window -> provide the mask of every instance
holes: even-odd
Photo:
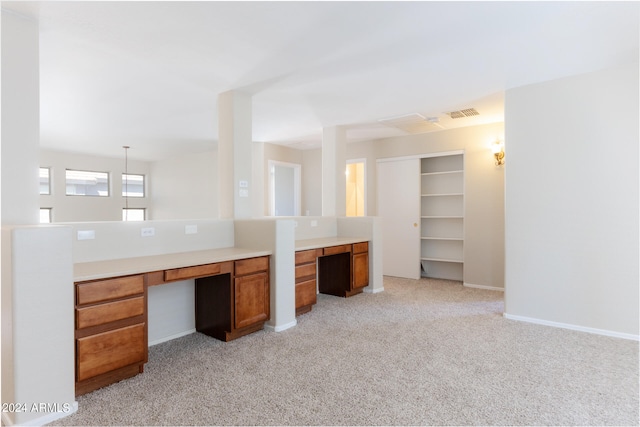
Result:
[[[50,168],[40,167],[39,170],[39,194],[43,195],[47,195],[51,194],[50,183]]]
[[[74,170],[66,169],[66,195],[94,196],[109,197],[109,175],[105,172],[98,172]]]
[[[123,208],[122,213],[122,221],[145,221],[145,208]]]
[[[52,208],[40,208],[40,223],[51,223],[51,214]]]
[[[145,181],[145,175],[129,174],[122,174],[122,197],[145,197]]]

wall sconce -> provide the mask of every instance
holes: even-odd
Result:
[[[497,166],[504,165],[505,161],[505,158],[504,145],[500,140],[496,140],[494,144],[492,144],[492,151],[495,158],[495,163]]]

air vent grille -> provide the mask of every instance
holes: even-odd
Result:
[[[475,116],[479,115],[478,111],[473,108],[467,108],[469,109],[465,109],[454,111],[448,112],[446,113],[450,118],[455,119],[467,117]]]
[[[441,125],[440,125],[436,117],[431,117],[427,118],[419,113],[413,113],[411,114],[378,120],[379,123],[399,129],[410,134],[416,134],[428,132],[445,128]]]

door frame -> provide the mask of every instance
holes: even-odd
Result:
[[[367,184],[367,158],[358,158],[356,159],[350,159],[346,161],[346,164],[363,163],[364,175],[363,195],[364,211],[364,216],[367,216],[368,209],[367,202],[368,185]]]
[[[275,171],[274,169],[276,166],[293,168],[294,176],[294,195],[293,193],[294,216],[301,216],[301,166],[300,164],[285,162],[274,160],[268,160],[269,188],[268,186],[269,208],[269,216],[275,216]]]

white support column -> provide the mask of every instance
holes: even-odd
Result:
[[[236,91],[227,91],[218,96],[219,132],[218,151],[219,159],[219,218],[248,218],[252,216],[252,195],[254,188],[252,163],[252,110],[251,95]]]
[[[2,224],[37,224],[39,220],[39,193],[38,189],[39,147],[39,32],[38,23],[2,9],[1,41],[2,71],[1,98],[2,122],[1,133],[2,205]]]
[[[346,164],[346,130],[338,126],[323,128],[322,159],[322,216],[346,216],[346,182],[345,178]]]
[[[75,398],[74,329],[74,300],[72,242],[72,228],[67,226],[51,225],[45,226],[2,227],[2,249],[3,253],[2,284],[2,403],[16,404],[10,412],[2,412],[2,425],[44,425],[71,414],[77,410]]]
[[[256,218],[265,216],[265,188],[266,190],[265,173],[264,146],[264,142],[252,142],[252,152],[253,187],[251,192],[252,210],[252,217]]]

